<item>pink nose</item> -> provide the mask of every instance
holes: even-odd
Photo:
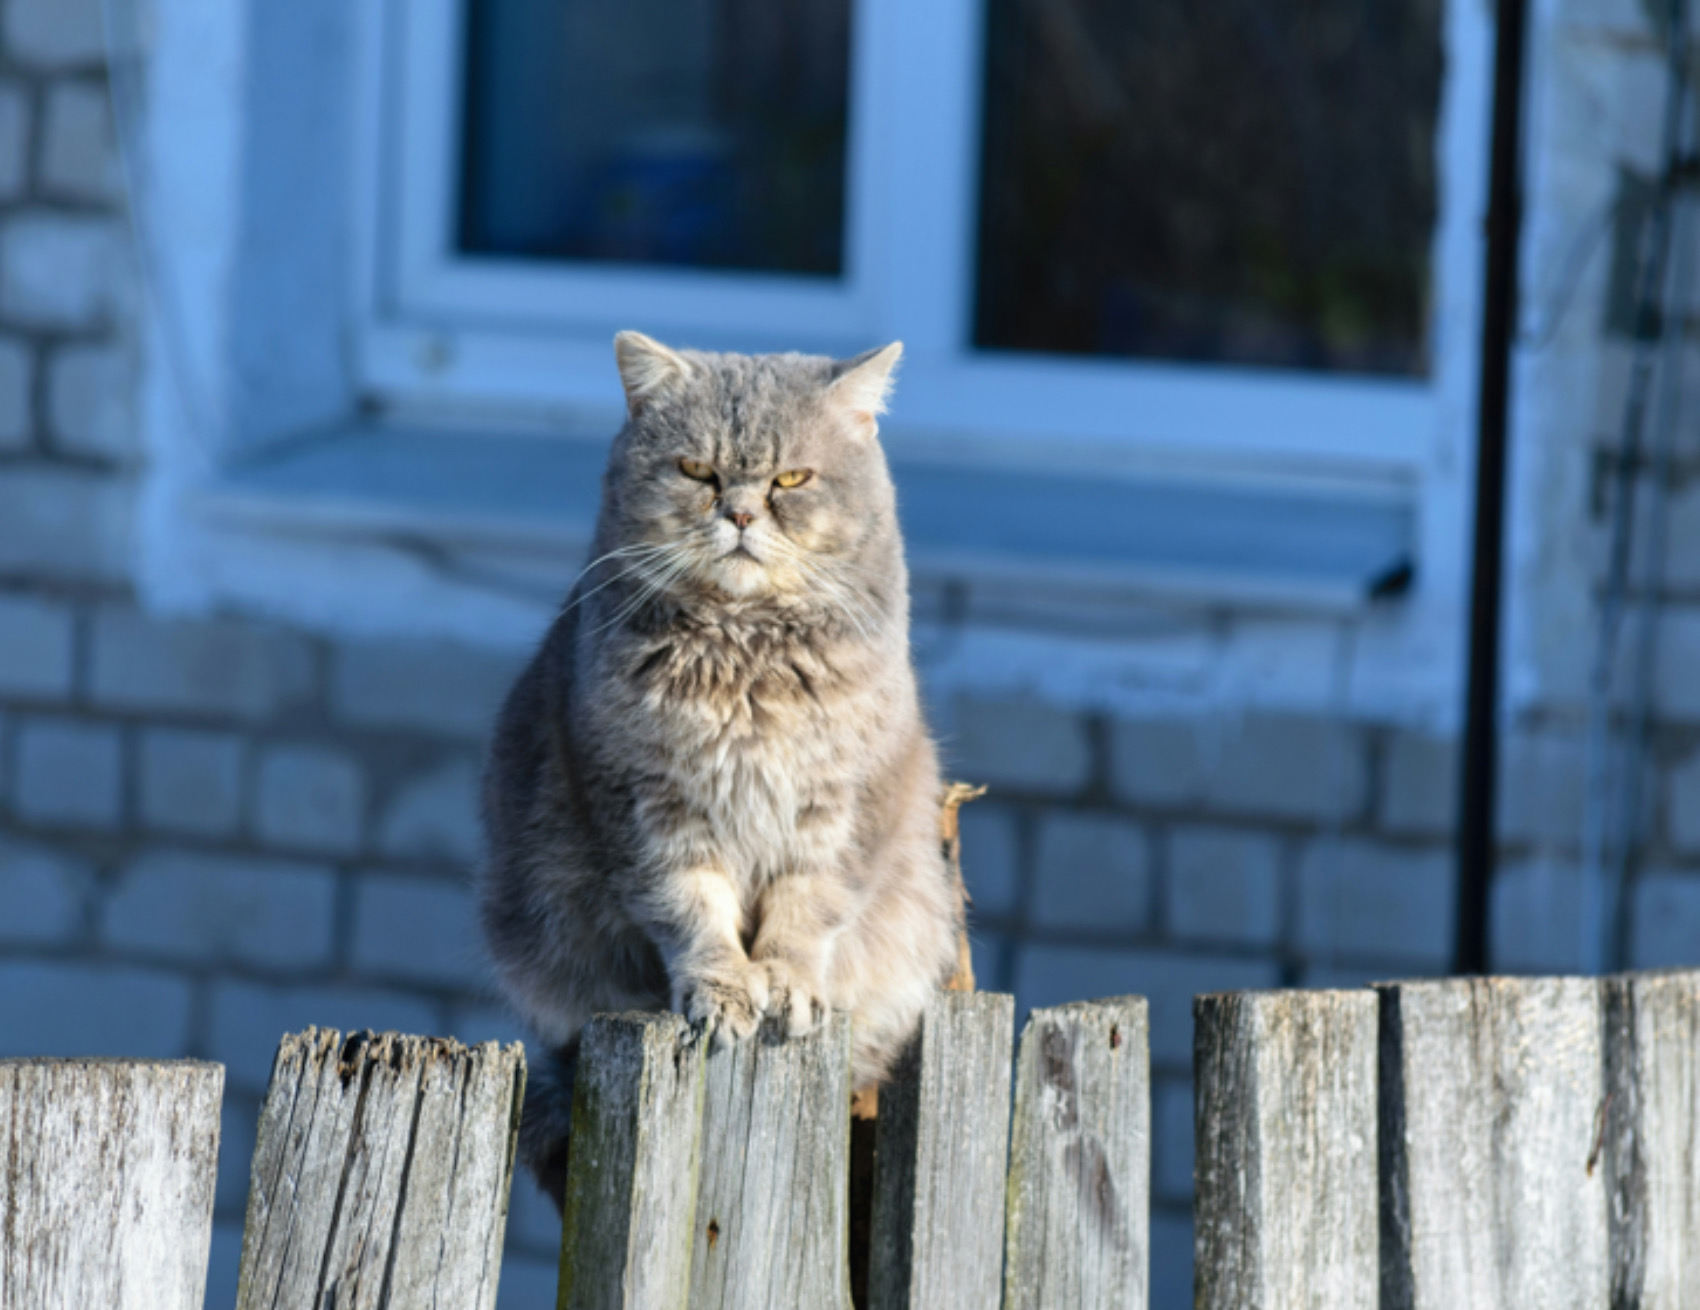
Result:
[[[746,528],[753,522],[754,514],[747,512],[736,511],[728,513],[727,517],[741,530]]]

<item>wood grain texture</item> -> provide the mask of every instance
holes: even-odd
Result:
[[[215,1063],[90,1060],[0,1060],[0,1309],[11,1310],[99,1307],[103,1310],[198,1310],[202,1307],[211,1234],[224,1069]]]
[[[1612,1310],[1700,1310],[1700,974],[1692,971],[1621,976],[1604,980],[1608,1098],[1602,1162],[1611,1201]]]
[[[941,994],[929,1005],[917,1036],[883,1088],[876,1150],[869,1285],[869,1310],[997,1310],[1000,1304],[1009,1126],[1014,1003],[1010,995]]]
[[[1196,1225],[1195,1307],[1202,1310],[1376,1310],[1379,1283],[1377,1209],[1377,998],[1368,990],[1241,993],[1202,996],[1195,999]]]
[[[939,826],[942,850],[966,918],[966,911],[970,903],[961,863],[960,808],[964,804],[982,797],[988,788],[957,781],[946,785],[941,803]],[[972,963],[971,947],[965,923],[958,934],[956,966],[945,985],[946,991],[973,992],[976,986]]]
[[[1034,1011],[1023,1030],[1016,1072],[1016,1095],[1007,1190],[1005,1310],[1143,1310],[1148,1302],[1150,1103],[1147,1005],[1143,998],[1128,997]]]
[[[847,1226],[850,1077],[850,1022],[846,1015],[835,1013],[818,1034],[788,1042],[770,1020],[750,1040],[709,1052],[689,1304],[696,1310],[848,1310]]]
[[[1601,991],[1595,980],[1491,978],[1381,985],[1380,1047],[1383,1310],[1596,1310],[1609,1302],[1606,1170],[1590,1163],[1603,1126],[1604,1056]]]
[[[263,1107],[254,1157],[237,1304],[240,1310],[366,1310],[432,1305],[484,1310],[494,1305],[524,1077],[523,1049],[489,1043],[469,1049],[449,1040],[366,1033],[349,1035],[312,1028],[282,1040]]]
[[[682,1017],[672,1014],[638,1013],[595,1018],[585,1029],[578,1061],[565,1198],[559,1306],[564,1310],[684,1310],[688,1300],[705,1083],[705,1047]]]

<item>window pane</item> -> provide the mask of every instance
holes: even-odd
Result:
[[[469,3],[460,246],[465,252],[539,258],[692,266],[833,275],[842,269],[850,0],[479,0]]]
[[[1439,0],[990,0],[975,343],[990,347],[1412,375],[1426,372],[1429,248],[1436,212],[1434,136],[1442,64]]]

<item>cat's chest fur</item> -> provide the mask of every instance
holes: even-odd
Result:
[[[713,843],[744,869],[775,871],[840,833],[849,816],[842,813],[854,779],[869,712],[864,685],[827,644],[802,633],[730,633],[714,630],[675,634],[637,653],[631,686],[636,698],[628,728],[643,741],[646,756],[658,763],[674,801],[712,834]]]

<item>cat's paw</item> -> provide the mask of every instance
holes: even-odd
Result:
[[[704,975],[693,982],[686,997],[684,1010],[686,1017],[712,1035],[717,1046],[727,1046],[750,1037],[757,1030],[770,999],[767,975],[763,969],[746,963],[740,967],[721,969]]]
[[[830,1008],[817,982],[807,977],[792,965],[782,960],[766,960],[758,966],[766,971],[769,996],[767,1013],[782,1020],[787,1038],[804,1037],[824,1025]]]

